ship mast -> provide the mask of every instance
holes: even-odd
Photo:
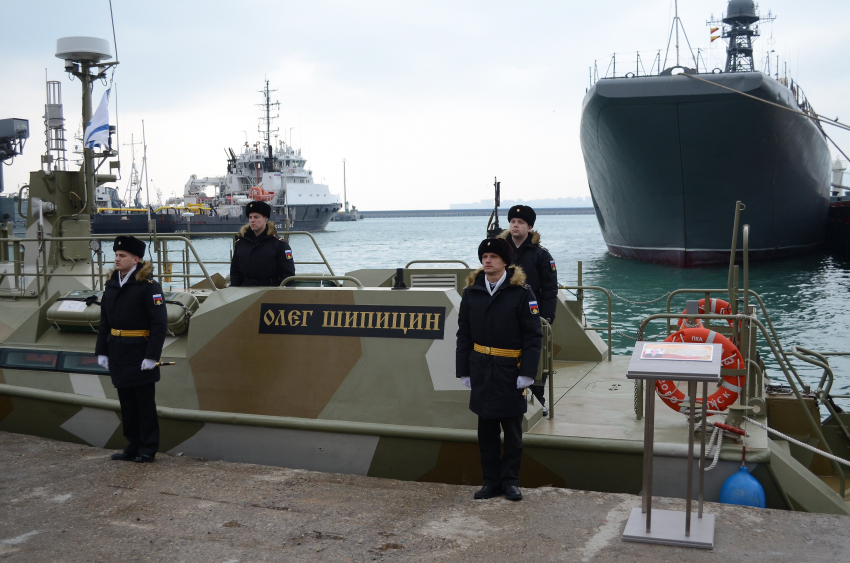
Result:
[[[271,116],[272,109],[279,110],[279,102],[270,103],[270,94],[278,90],[269,90],[269,82],[266,78],[264,89],[260,91],[264,96],[264,102],[261,106],[264,115],[261,119],[261,123],[259,131],[263,135],[266,144],[267,152],[265,171],[270,172],[274,171],[274,166],[273,147],[271,141],[273,132],[277,132],[279,129],[271,130],[271,124],[272,120],[278,118],[279,115]],[[265,126],[263,131],[263,124]]]
[[[722,37],[729,40],[725,69],[725,72],[755,72],[753,53],[753,39],[759,36],[758,21],[772,21],[776,18],[769,12],[767,18],[761,18],[757,11],[755,3],[751,0],[730,0],[726,13],[722,20],[724,28]]]

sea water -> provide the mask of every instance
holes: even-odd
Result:
[[[556,262],[559,284],[576,286],[578,260],[583,264],[583,284],[603,287],[626,300],[614,299],[612,311],[613,326],[620,332],[613,334],[613,354],[629,354],[634,346],[634,337],[641,320],[652,314],[666,312],[666,298],[647,304],[634,304],[653,300],[679,288],[720,289],[727,286],[728,265],[713,267],[681,268],[645,263],[613,257],[607,251],[594,215],[540,215],[535,227]],[[749,269],[750,287],[761,296],[785,351],[796,345],[816,351],[850,351],[850,263],[838,261],[823,253],[804,257],[764,263],[752,262]],[[398,268],[413,260],[462,260],[472,267],[478,267],[477,247],[485,235],[486,217],[394,218],[330,223],[326,231],[312,234],[336,275],[366,268]],[[231,239],[193,238],[193,244],[203,259],[226,262],[230,257]],[[606,299],[600,292],[586,291],[585,296],[585,313],[592,326],[604,325],[607,319]],[[836,378],[832,394],[850,395],[850,357],[831,357],[829,361]],[[297,262],[322,261],[309,237],[293,236],[290,242]],[[768,376],[775,385],[787,382],[763,337],[759,336],[759,350],[768,367]],[[794,359],[800,377],[815,389],[823,370]],[[649,323],[645,337],[664,339],[664,322],[660,320]],[[686,299],[701,299],[701,295],[685,294],[674,297],[670,311],[683,311]],[[320,265],[298,265],[298,273],[318,273],[328,271]],[[229,270],[226,263],[208,266],[209,273],[218,272],[226,276]],[[846,410],[850,409],[850,400],[835,400]],[[501,226],[508,224],[503,216]]]

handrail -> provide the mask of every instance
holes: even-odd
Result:
[[[765,340],[769,346],[805,415],[813,432],[817,436],[827,453],[833,454],[821,430],[814,417],[806,406],[802,396],[790,373],[780,357],[780,354],[765,327],[757,318],[743,314],[731,315],[703,314],[694,316],[698,318],[724,320],[730,320],[740,322],[747,321],[758,326]],[[677,318],[682,315],[674,314],[655,314],[647,317],[641,322],[638,334],[642,335],[646,325],[652,320],[661,319]],[[839,476],[841,497],[844,498],[845,490],[845,480],[843,471],[836,461],[830,460],[835,474]]]
[[[796,370],[787,358],[787,354],[782,347],[771,318],[764,302],[759,294],[752,290],[746,290],[747,294],[755,297],[764,316],[773,339],[781,353],[781,357],[778,361],[786,364],[788,368],[793,374],[801,386],[805,385]],[[728,289],[679,289],[671,292],[667,299],[667,305],[666,312],[670,313],[671,302],[673,297],[679,294],[686,293],[694,293],[698,294],[711,293],[717,293],[728,294]],[[668,325],[668,334],[669,332],[669,323]]]
[[[570,290],[574,289],[578,291],[585,290],[596,290],[605,293],[608,303],[607,316],[608,322],[607,327],[602,327],[582,326],[583,330],[607,330],[608,336],[608,347],[607,358],[609,362],[612,361],[612,301],[610,291],[600,286],[589,286],[579,285],[577,286],[560,286],[560,289],[566,289]],[[583,322],[581,318],[578,321]]]
[[[790,353],[799,359],[810,364],[821,367],[824,371],[815,393],[818,398],[827,408],[841,429],[845,436],[850,436],[850,431],[840,418],[829,400],[831,388],[834,382],[834,374],[827,359],[823,354],[795,345],[791,347]],[[813,359],[808,356],[815,356],[818,360]],[[826,382],[827,384],[826,388],[823,387]]]
[[[407,263],[404,268],[407,269],[413,264],[422,263],[458,263],[462,264],[466,268],[471,268],[465,261],[459,260],[414,260]]]
[[[197,251],[188,236],[176,235],[159,235],[154,232],[149,233],[140,233],[125,235],[155,241],[161,240],[166,241],[172,240],[185,242],[192,252],[196,263],[201,267],[203,275],[194,275],[189,272],[171,274],[172,277],[189,279],[193,277],[201,277],[206,279],[214,291],[218,290],[213,282],[206,268]],[[35,237],[29,238],[5,237],[0,238],[0,244],[35,242],[87,241],[94,240],[114,240],[115,234],[93,234],[88,237],[63,237],[47,236],[39,238]],[[306,231],[287,231],[285,235],[299,235],[309,237],[322,261],[318,262],[303,262],[316,265],[323,264],[332,275],[336,275],[313,235]],[[47,273],[45,264],[45,272],[36,272],[35,276],[38,280],[43,275],[46,279],[53,277],[74,276],[73,274],[53,273]],[[206,236],[224,236],[233,237],[237,234],[233,232],[213,232],[202,234]],[[29,296],[24,294],[15,297],[41,297],[41,291],[37,295]]]
[[[285,287],[289,282],[294,281],[350,281],[356,284],[357,289],[364,289],[363,284],[357,279],[351,276],[330,276],[308,275],[295,275],[286,278],[281,283],[279,287]]]

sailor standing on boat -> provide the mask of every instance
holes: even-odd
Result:
[[[508,500],[520,500],[519,473],[522,455],[522,418],[527,409],[524,389],[531,385],[537,371],[542,345],[542,333],[538,306],[534,293],[525,283],[526,276],[520,266],[511,266],[511,248],[504,239],[488,238],[479,245],[478,254],[483,267],[470,274],[462,298],[458,321],[456,361],[456,376],[471,390],[470,408],[478,417],[478,435],[484,486],[474,494],[474,499],[488,499],[504,493]],[[504,454],[501,454],[500,431],[504,431]]]
[[[159,428],[155,400],[155,383],[160,380],[159,363],[167,329],[167,313],[161,286],[152,279],[152,263],[142,261],[146,244],[135,237],[119,236],[114,240],[115,268],[105,286],[101,301],[101,318],[96,348],[98,363],[108,371],[117,390],[121,408],[124,436],[129,442],[123,452],[113,454],[111,459],[124,461],[153,462],[159,446]]]
[[[231,286],[279,286],[283,280],[295,274],[295,266],[290,246],[283,238],[277,235],[274,222],[269,220],[271,208],[267,203],[260,201],[253,201],[247,204],[245,212],[249,222],[242,227],[237,236],[230,271]]]
[[[526,275],[526,282],[538,298],[540,315],[548,320],[550,324],[554,322],[558,290],[558,282],[555,262],[548,250],[540,244],[540,234],[532,228],[536,220],[536,212],[529,206],[517,205],[510,208],[508,213],[509,227],[498,236],[507,240],[513,251],[513,264],[520,266]],[[545,402],[544,391],[546,380],[545,375],[541,385],[532,387],[532,392],[543,408],[543,415],[548,416],[548,409]]]

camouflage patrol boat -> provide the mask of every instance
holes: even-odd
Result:
[[[412,268],[425,260],[413,260],[400,269],[364,269],[337,276],[317,248],[328,273],[290,277],[295,287],[227,287],[221,276],[211,276],[188,237],[147,233],[154,272],[161,281],[184,280],[184,289],[165,293],[170,326],[161,361],[170,363],[157,386],[162,452],[215,459],[399,479],[465,484],[481,483],[475,416],[468,409],[469,392],[455,377],[455,337],[459,305],[470,267]],[[79,171],[32,172],[26,238],[15,238],[5,229],[0,257],[0,429],[112,449],[124,447],[117,393],[94,355],[105,269],[101,241],[112,237],[91,235],[90,218],[95,186],[109,179],[95,173],[94,161],[104,156],[85,148],[85,166]],[[782,350],[760,298],[749,287],[745,225],[743,288],[737,266],[730,265],[730,282],[726,289],[679,290],[669,297],[666,312],[645,319],[640,327],[661,320],[673,334],[681,317],[711,325],[711,330],[736,342],[745,366],[723,372],[739,384],[727,416],[713,415],[738,431],[705,452],[717,462],[705,475],[705,500],[717,500],[722,483],[741,466],[744,445],[747,466],[764,487],[768,507],[850,515],[844,498],[844,468],[815,454],[806,446],[847,456],[847,417],[829,406],[832,375],[825,356],[802,349]],[[549,486],[638,494],[642,489],[644,419],[642,396],[655,393],[625,379],[629,356],[611,356],[610,294],[602,288],[582,284],[580,275],[575,300],[560,292],[554,329],[544,323],[544,348],[540,374],[549,373],[549,417],[531,397],[524,421],[524,454],[521,477],[523,487]],[[655,420],[653,491],[660,496],[685,497],[688,426],[679,409],[659,407]],[[83,86],[83,124],[91,117],[90,85],[110,67],[108,44],[85,37],[59,43],[58,55]],[[764,364],[754,351],[757,335],[773,348],[789,393],[770,395]],[[608,299],[608,325],[589,326],[582,312],[583,293],[600,290]],[[824,364],[824,382],[815,392],[801,388],[790,358]],[[713,305],[704,313],[670,311],[674,295],[695,294]],[[776,437],[758,424],[777,428],[803,445]],[[725,293],[731,310],[713,307],[719,295]],[[828,421],[820,421],[818,405],[832,410]],[[286,236],[312,237],[309,233],[290,232]],[[178,246],[182,260],[170,259]]]

